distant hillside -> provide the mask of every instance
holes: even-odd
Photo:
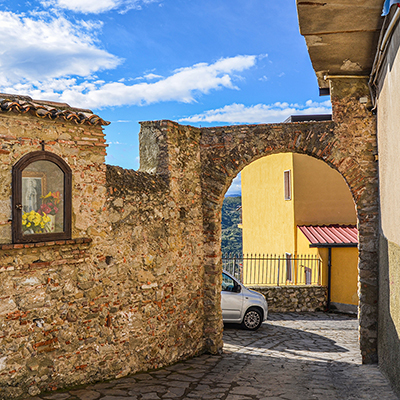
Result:
[[[237,197],[226,197],[224,200],[222,210],[222,243],[221,245],[223,253],[233,253],[237,254],[242,252],[242,230],[237,225],[241,223],[240,219],[241,211],[237,209],[241,206],[241,197],[239,196]]]

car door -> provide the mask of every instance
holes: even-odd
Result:
[[[224,322],[241,322],[243,303],[243,296],[240,291],[241,287],[236,281],[229,276],[223,272],[222,277],[221,300],[221,304],[223,319]]]

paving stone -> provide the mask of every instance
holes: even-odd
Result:
[[[186,390],[185,388],[184,388],[173,387],[169,388],[169,393],[171,393],[175,395],[175,399],[176,398],[183,396]]]
[[[49,393],[36,396],[36,400],[132,400],[158,399],[247,400],[398,400],[385,377],[381,373],[377,365],[362,365],[358,341],[358,326],[356,318],[335,314],[314,313],[304,314],[286,313],[288,314],[270,314],[268,321],[256,332],[249,332],[227,326],[224,333],[224,354],[217,356],[204,355],[161,370],[138,374],[110,382],[92,385],[65,393]]]
[[[116,383],[115,382],[111,383],[106,382],[104,383],[99,383],[92,385],[88,385],[86,389],[96,389],[94,390],[106,389],[114,387]]]
[[[70,394],[74,395],[80,399],[81,400],[95,400],[99,398],[101,396],[99,392],[88,390],[77,390],[75,391],[70,391]]]
[[[100,391],[102,395],[111,396],[126,396],[127,393],[128,392],[120,389],[111,388],[113,389],[104,389],[100,390]]]
[[[101,400],[135,400],[138,398],[136,397],[119,396],[104,396],[106,397],[102,397]]]
[[[143,395],[141,398],[144,400],[157,400],[161,398],[157,393],[151,392],[153,393],[148,393]]]
[[[47,400],[64,400],[70,397],[71,396],[67,393],[54,393],[56,394],[45,396],[44,398]]]

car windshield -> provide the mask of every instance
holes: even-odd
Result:
[[[233,292],[236,285],[235,281],[230,277],[224,273],[222,275],[222,291],[224,291]]]

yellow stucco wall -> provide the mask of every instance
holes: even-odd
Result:
[[[319,256],[322,260],[320,275],[320,282],[324,285],[328,285],[328,248],[310,248],[308,240],[297,227],[298,225],[347,224],[355,224],[357,220],[355,208],[350,191],[340,174],[321,161],[305,155],[286,153],[282,153],[260,159],[246,167],[242,172],[242,193],[243,247],[244,253],[261,254],[286,254]],[[333,248],[332,253],[332,275],[331,302],[356,305],[358,301],[357,292],[358,268],[358,250],[354,248]],[[291,170],[292,186],[292,200],[284,200],[284,170]],[[295,264],[295,282],[299,284],[305,283],[304,265]],[[317,263],[312,266],[313,274],[317,274]]]
[[[296,232],[297,225],[310,224],[356,224],[356,215],[354,203],[350,192],[344,180],[339,173],[321,161],[305,155],[289,153],[282,153],[261,158],[242,170],[242,207],[243,249],[244,253],[274,254],[295,253],[309,253],[305,247],[299,248],[296,242],[299,236]],[[291,170],[292,186],[292,200],[284,200],[284,181],[283,174],[285,170]]]
[[[356,215],[355,206],[349,188],[341,175],[322,161],[316,159],[309,156],[298,154],[293,154],[294,184],[294,193],[296,200],[294,205],[296,225],[329,224],[356,224]]]
[[[332,248],[332,261],[331,284],[331,301],[338,303],[356,305],[358,304],[357,284],[358,276],[358,270],[357,266],[358,260],[358,248]]]
[[[332,248],[332,252],[331,291],[331,301],[337,303],[357,305],[358,303],[357,285],[358,277],[358,248]],[[321,274],[321,281],[324,286],[328,285],[328,248],[310,248],[308,240],[301,231],[297,229],[298,254],[304,254],[317,255],[322,259]],[[300,272],[299,277],[304,279]]]
[[[242,216],[243,238],[243,253],[274,254],[295,253],[295,224],[293,200],[284,200],[284,170],[293,170],[293,153],[284,153],[261,158],[243,169],[241,174],[242,188]]]
[[[314,248],[310,248],[309,245],[310,244],[308,240],[300,230],[298,227],[296,232],[297,236],[297,255],[308,255],[321,258],[320,250],[324,250],[322,249]],[[326,285],[327,281],[326,276],[326,272],[325,267],[327,264],[322,263],[320,271],[318,273],[317,266],[316,262],[312,267],[312,274],[319,274],[321,283]],[[300,284],[305,282],[305,278],[304,269],[298,267],[297,276],[297,282]]]

